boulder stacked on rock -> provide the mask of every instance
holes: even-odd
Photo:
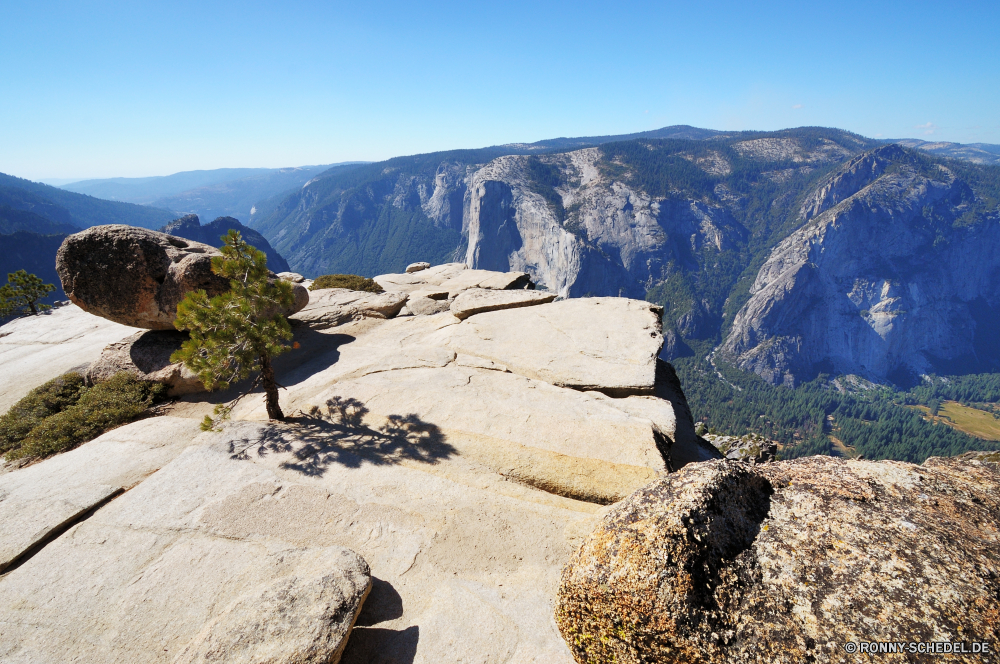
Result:
[[[386,291],[409,293],[432,290],[447,291],[450,298],[455,298],[461,291],[473,288],[504,290],[533,288],[529,274],[522,272],[500,272],[470,269],[463,263],[450,263],[401,274],[385,274],[373,278]]]
[[[373,293],[342,288],[332,288],[313,291],[308,305],[291,318],[310,325],[316,329],[323,329],[366,318],[386,319],[395,317],[407,302],[406,294],[389,292],[381,293]]]
[[[184,332],[163,330],[140,332],[107,346],[102,352],[101,356],[88,367],[84,375],[90,384],[108,379],[120,372],[132,373],[141,379],[162,383],[168,386],[168,396],[174,396],[205,391],[202,381],[191,371],[181,363],[171,363],[170,356],[190,337]]]
[[[213,247],[145,229],[121,225],[94,226],[68,237],[58,251],[56,267],[64,289],[72,302],[91,313],[125,325],[153,330],[172,330],[178,304],[188,292],[203,289],[211,297],[229,289],[228,280],[211,273],[211,258],[220,253]],[[303,308],[308,301],[308,291],[297,283],[294,288],[295,304],[289,315]]]
[[[497,290],[478,288],[472,288],[459,293],[449,307],[450,311],[459,319],[464,319],[478,313],[529,306],[551,302],[556,298],[556,294],[552,293],[530,290]]]
[[[612,509],[564,568],[555,618],[577,662],[638,662],[779,663],[856,661],[844,644],[863,642],[1000,641],[1000,527],[1000,465],[965,459],[930,459],[921,466],[898,462],[845,461],[826,457],[756,465],[725,460],[693,465],[647,486]]]

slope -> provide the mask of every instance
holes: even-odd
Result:
[[[70,223],[81,228],[104,224],[125,224],[153,229],[157,228],[168,222],[176,216],[171,211],[127,203],[104,200],[16,177],[0,173],[0,188],[20,190],[22,196],[30,196],[44,201],[47,206],[46,210],[32,210],[53,221],[63,223]],[[53,212],[53,208],[62,208],[69,214],[69,219],[60,216]],[[18,206],[9,204],[12,208]]]

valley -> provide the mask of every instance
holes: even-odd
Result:
[[[303,183],[253,202],[246,224],[278,268],[313,276],[342,273],[369,276],[399,271],[412,262],[465,262],[470,268],[526,272],[537,286],[560,297],[613,296],[645,299],[664,307],[664,358],[677,366],[698,419],[722,432],[766,434],[781,444],[785,457],[852,449],[867,457],[921,460],[929,454],[954,453],[990,445],[960,429],[938,430],[904,405],[927,376],[989,375],[1000,368],[1000,251],[1000,167],[990,163],[991,145],[966,146],[910,140],[888,143],[834,129],[802,128],[771,132],[726,132],[676,126],[639,134],[561,139],[400,157],[373,164],[355,163],[260,173],[228,169],[157,178],[76,183],[67,187],[153,202],[198,197],[213,187],[233,192],[250,182]],[[39,185],[20,189],[20,208],[3,229],[65,233],[92,220],[70,196],[98,200]],[[61,235],[49,241],[23,236],[17,247],[39,246],[40,257],[23,248],[14,260],[35,265],[42,276]],[[151,223],[131,206],[116,208],[117,218],[136,226]],[[822,433],[824,417],[845,423],[836,443]],[[194,227],[173,232],[211,243],[214,239]],[[142,212],[177,218],[179,213]]]

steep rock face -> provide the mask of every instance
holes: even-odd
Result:
[[[468,240],[466,264],[473,268],[500,270],[516,270],[528,272],[536,283],[565,297],[582,267],[582,245],[573,235],[562,228],[540,195],[529,192],[523,170],[525,157],[508,156],[499,158],[476,172],[471,178],[469,214],[465,229]]]
[[[828,181],[803,206],[802,216],[819,215],[778,245],[758,273],[748,302],[739,312],[720,352],[744,369],[753,371],[773,383],[793,384],[814,377],[818,371],[857,374],[873,380],[908,380],[924,372],[955,373],[972,370],[990,371],[1000,366],[1000,345],[995,324],[1000,298],[1000,216],[995,213],[968,227],[963,224],[976,199],[971,190],[946,167],[930,164],[893,145],[861,155]]]
[[[719,251],[734,247],[734,241],[745,240],[747,232],[722,205],[698,200],[661,199],[604,174],[600,170],[601,151],[594,147],[568,153],[538,157],[504,156],[474,172],[469,189],[470,204],[465,230],[468,237],[467,264],[474,268],[522,270],[532,275],[533,280],[565,297],[601,295],[644,297],[647,290],[665,276],[668,262],[697,270],[696,254],[707,246]],[[526,168],[530,159],[539,160],[544,166],[557,172],[560,182],[547,201]],[[563,204],[562,220],[557,208],[549,202],[557,197]],[[694,323],[688,322],[687,327],[694,333]]]

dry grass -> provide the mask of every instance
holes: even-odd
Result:
[[[334,275],[323,275],[316,278],[310,288],[310,290],[315,290],[335,288],[344,288],[357,291],[361,291],[375,293],[382,293],[383,289],[374,280],[357,275],[339,274]]]
[[[923,413],[925,419],[944,423],[972,436],[985,440],[1000,441],[1000,420],[995,419],[992,414],[978,409],[967,407],[955,401],[942,402],[937,416],[931,415],[930,410],[925,406],[912,406]]]

